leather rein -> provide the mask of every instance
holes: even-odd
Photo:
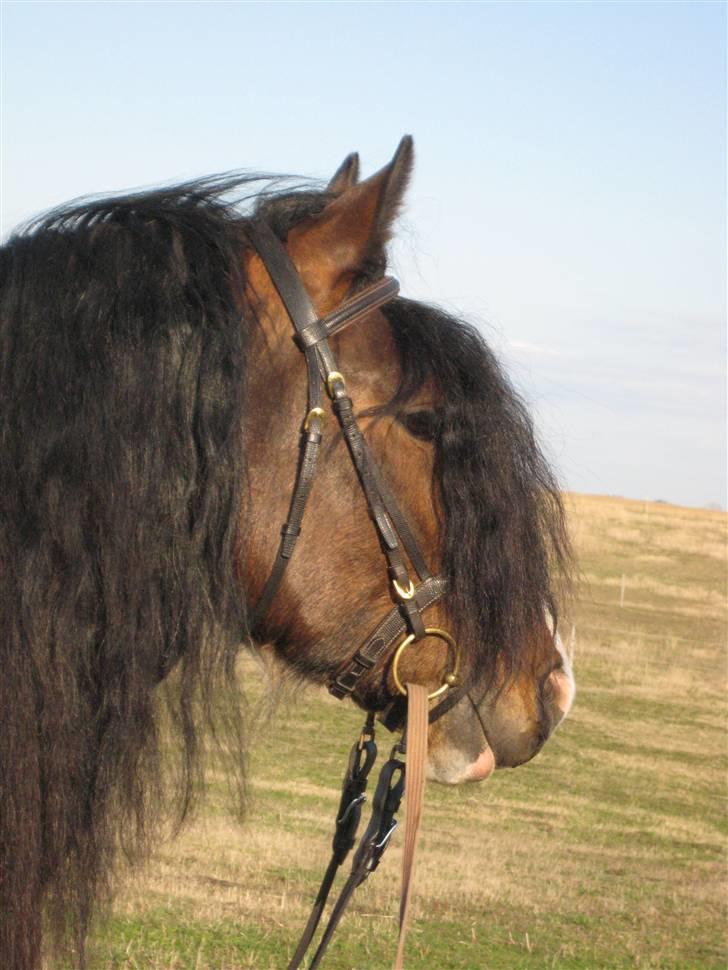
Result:
[[[431,573],[407,521],[376,464],[356,418],[346,384],[329,343],[331,337],[393,299],[400,292],[397,280],[385,276],[358,292],[330,314],[320,319],[281,240],[264,220],[252,220],[247,227],[248,237],[267,271],[293,325],[295,341],[304,356],[307,372],[307,410],[302,423],[298,471],[274,563],[250,621],[254,633],[272,604],[295,549],[317,465],[322,438],[325,388],[358,476],[383,553],[395,606],[377,625],[353,656],[338,669],[326,686],[339,700],[354,694],[362,676],[391,657],[391,671],[398,693],[378,716],[387,728],[404,732],[380,772],[374,796],[371,818],[354,855],[351,872],[339,895],[308,970],[318,967],[331,937],[354,890],[375,870],[397,824],[396,816],[405,788],[408,805],[400,909],[400,934],[395,968],[402,966],[412,872],[423,795],[428,724],[445,714],[465,695],[460,683],[458,646],[448,632],[436,627],[426,627],[422,613],[444,596],[445,578]],[[355,844],[369,774],[376,758],[374,712],[370,712],[350,755],[337,814],[332,855],[308,922],[287,970],[297,970],[310,946],[336,874]],[[398,663],[405,648],[429,636],[446,642],[451,666],[440,687],[429,695],[421,685],[401,682]],[[417,574],[417,585],[410,577],[404,553]],[[445,697],[429,712],[429,701]]]

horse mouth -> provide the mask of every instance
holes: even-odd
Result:
[[[478,756],[478,758],[467,767],[463,781],[468,782],[475,782],[482,781],[490,777],[496,767],[495,757],[489,746]]]
[[[458,785],[464,783],[485,781],[493,773],[496,767],[495,756],[488,745],[473,761],[468,761],[461,755],[457,754],[451,750],[447,752],[440,751],[433,757],[432,751],[428,762],[427,773],[427,779],[437,783],[447,785]]]

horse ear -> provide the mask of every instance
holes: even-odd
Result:
[[[344,160],[334,174],[327,187],[327,192],[333,195],[337,196],[358,183],[360,168],[360,161],[358,152],[351,152]]]
[[[399,212],[413,166],[414,150],[411,136],[405,136],[401,141],[390,163],[371,177],[346,189],[324,208],[318,216],[293,227],[288,235],[288,250],[312,295],[325,299],[325,294],[333,294],[366,267],[382,262],[384,246],[390,237],[392,225]]]

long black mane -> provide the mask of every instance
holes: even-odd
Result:
[[[0,253],[0,625],[0,706],[4,720],[0,741],[2,808],[22,844],[0,844],[4,907],[0,929],[46,900],[56,931],[63,931],[68,912],[79,914],[76,932],[82,938],[91,903],[102,889],[119,838],[129,854],[143,846],[161,792],[160,711],[153,688],[176,666],[169,706],[184,742],[181,771],[175,781],[177,814],[184,816],[194,787],[200,721],[222,679],[234,690],[233,667],[246,616],[234,575],[234,553],[242,507],[245,464],[242,441],[247,331],[241,324],[241,238],[239,213],[219,193],[232,187],[229,180],[210,180],[167,190],[70,206],[39,219],[10,239]],[[27,871],[27,858],[38,860],[37,871]]]
[[[234,571],[245,515],[244,429],[249,335],[256,322],[244,302],[245,209],[230,197],[247,193],[249,209],[264,213],[282,237],[299,218],[319,212],[329,197],[313,188],[292,192],[269,182],[256,194],[250,177],[229,176],[123,197],[72,204],[33,221],[0,249],[0,711],[0,800],[9,823],[0,833],[0,876],[6,908],[0,917],[0,951],[4,929],[45,901],[60,936],[72,912],[74,938],[82,939],[92,902],[102,890],[119,839],[130,854],[143,846],[162,791],[161,712],[155,688],[167,675],[170,716],[184,742],[175,789],[178,818],[187,810],[197,777],[200,726],[212,722],[221,685],[228,699],[226,727],[240,752],[242,744],[233,664],[246,628],[246,606]],[[498,655],[516,669],[529,630],[555,599],[549,569],[566,563],[568,551],[557,487],[535,442],[527,414],[476,330],[431,308],[400,299],[386,310],[402,360],[402,382],[390,409],[403,410],[426,379],[440,387],[435,474],[443,509],[443,569],[450,578],[452,609],[477,676],[492,670]],[[39,940],[27,938],[15,961],[22,966]],[[38,860],[32,872],[23,860]]]

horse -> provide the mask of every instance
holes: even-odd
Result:
[[[296,183],[238,173],[208,177],[170,187],[69,203],[18,228],[0,251],[0,665],[0,955],[7,970],[36,970],[50,945],[84,964],[83,943],[98,902],[107,897],[117,854],[143,855],[169,794],[161,781],[166,723],[178,731],[181,753],[173,785],[176,821],[185,819],[201,776],[201,732],[211,730],[236,752],[231,777],[244,782],[242,695],[235,662],[242,648],[265,644],[296,677],[332,686],[377,619],[399,612],[418,634],[399,659],[398,680],[439,688],[450,660],[443,639],[423,630],[448,630],[457,646],[460,688],[429,730],[428,777],[446,784],[482,780],[498,769],[531,760],[569,710],[574,692],[573,676],[556,631],[557,606],[570,574],[570,550],[558,485],[535,436],[527,410],[477,328],[436,307],[390,294],[360,311],[356,325],[328,334],[337,362],[331,404],[345,385],[376,473],[362,492],[362,476],[328,407],[310,408],[300,335],[254,238],[262,225],[297,275],[317,326],[386,278],[387,248],[410,179],[414,158],[412,138],[405,136],[389,164],[361,181],[357,154],[347,157],[328,184]],[[397,695],[389,641],[383,657],[358,673],[348,695],[364,711],[384,713]],[[298,535],[280,538],[311,439],[322,449]],[[403,509],[413,541],[394,555],[376,498],[386,494]],[[440,591],[424,602],[411,579],[419,554],[443,577]],[[269,596],[265,590],[283,542],[295,545]]]

